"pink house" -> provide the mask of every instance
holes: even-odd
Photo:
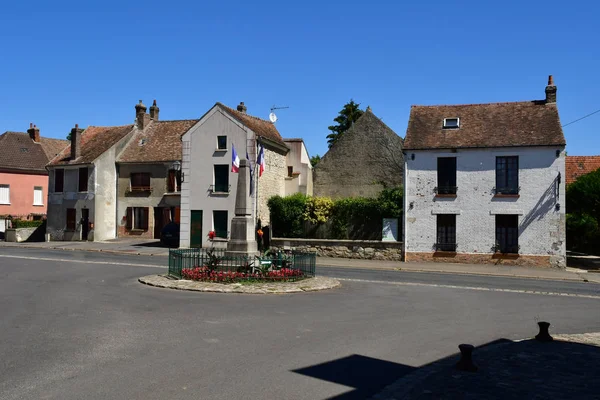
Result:
[[[15,216],[31,219],[35,217],[40,217],[46,214],[48,189],[48,172],[45,167],[47,163],[68,145],[68,141],[40,137],[40,129],[31,124],[27,133],[15,132],[6,132],[0,136],[0,217]]]

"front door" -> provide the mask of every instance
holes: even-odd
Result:
[[[82,238],[83,242],[88,240],[89,226],[89,209],[84,208],[84,209],[80,210],[82,211],[82,218],[81,222],[82,230]]]
[[[202,210],[191,210],[191,218],[190,241],[190,247],[202,247]]]
[[[155,207],[154,208],[154,239],[160,239],[161,235],[162,228],[164,227],[163,214],[163,208]]]

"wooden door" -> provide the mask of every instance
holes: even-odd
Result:
[[[190,240],[190,247],[202,247],[202,210],[191,210],[191,219]]]

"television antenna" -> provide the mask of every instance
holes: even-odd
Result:
[[[274,125],[278,118],[274,112],[274,110],[283,109],[288,109],[289,107],[290,106],[286,106],[278,107],[274,105],[270,108],[269,120],[270,120]]]

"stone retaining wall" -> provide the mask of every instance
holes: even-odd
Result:
[[[37,227],[30,227],[27,228],[6,229],[5,238],[6,242],[22,242],[28,240],[33,233],[37,230]]]
[[[316,252],[319,257],[327,257],[365,259],[399,261],[402,259],[402,242],[365,241],[351,240],[310,239],[271,238],[271,249],[289,249],[312,252]]]

